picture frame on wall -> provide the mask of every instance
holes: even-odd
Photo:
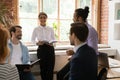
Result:
[[[120,9],[118,9],[117,12],[117,20],[120,20]]]

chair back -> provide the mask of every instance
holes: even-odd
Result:
[[[107,69],[106,68],[102,68],[99,73],[97,79],[98,80],[106,80],[107,76]]]
[[[99,52],[98,59],[98,70],[99,68],[98,73],[97,80],[106,80],[107,76],[107,74],[109,66],[108,56],[107,53],[105,53]]]
[[[99,52],[98,59],[98,66],[103,66],[101,67],[109,68],[109,64],[108,57],[107,53],[105,53]]]

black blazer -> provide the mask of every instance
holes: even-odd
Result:
[[[85,45],[84,45],[77,50],[77,51],[72,57],[70,64],[70,75],[69,80],[97,80],[97,64],[98,60],[97,62],[97,56],[95,50],[87,45],[86,43]]]

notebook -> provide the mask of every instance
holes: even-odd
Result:
[[[107,78],[110,79],[116,78],[120,78],[120,68],[109,68],[108,71]]]
[[[110,58],[109,59],[109,67],[112,68],[120,68],[120,61]]]
[[[44,44],[50,44],[58,42],[56,41],[58,40],[53,40],[49,41],[43,40],[42,42],[46,43]]]
[[[34,61],[30,64],[16,64],[16,66],[18,70],[19,71],[23,71],[24,69],[28,69],[33,66],[38,62],[41,60],[39,59],[38,59]]]

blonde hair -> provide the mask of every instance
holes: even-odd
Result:
[[[6,58],[9,54],[8,41],[8,40],[10,36],[9,35],[9,31],[5,28],[0,28],[0,61],[2,61],[6,59]]]

